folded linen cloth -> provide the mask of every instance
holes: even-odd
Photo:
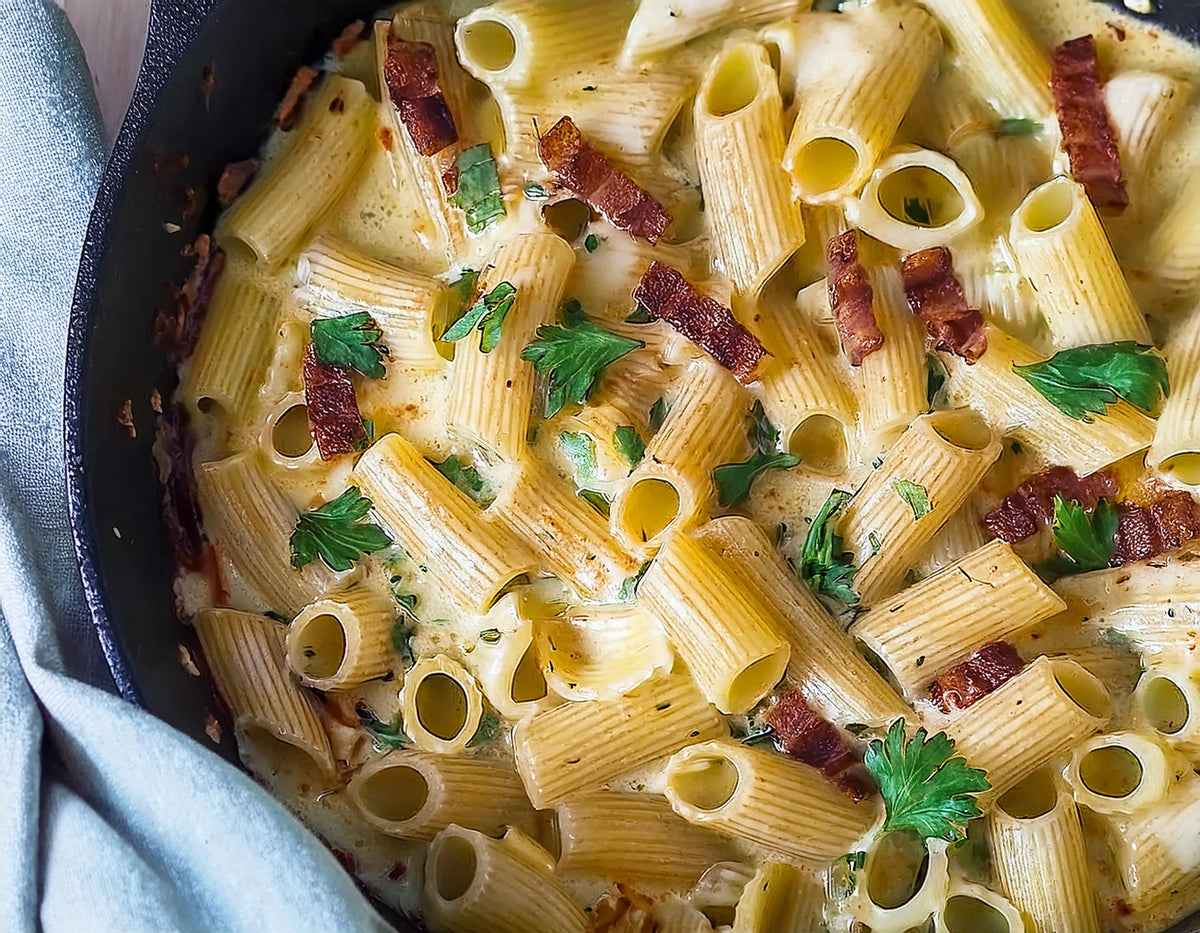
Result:
[[[101,172],[103,152],[98,113],[82,51],[61,10],[50,0],[0,0],[0,931],[97,931],[386,930],[386,925],[320,842],[252,781],[211,752],[115,695],[82,595],[69,535],[62,449],[63,379],[68,313],[86,223]]]

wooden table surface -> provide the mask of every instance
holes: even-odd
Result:
[[[140,64],[146,34],[149,0],[58,0],[59,5],[65,9],[84,47],[93,76],[108,138],[113,139],[127,108]]]

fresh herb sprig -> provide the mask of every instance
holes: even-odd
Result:
[[[1044,576],[1059,577],[1108,568],[1115,549],[1115,538],[1119,523],[1118,511],[1109,499],[1101,499],[1090,514],[1079,502],[1065,500],[1060,496],[1054,497],[1053,537],[1061,551],[1038,567]]]
[[[798,455],[778,451],[779,433],[767,418],[761,402],[757,400],[749,416],[749,433],[754,452],[748,460],[739,463],[723,464],[713,469],[713,479],[717,489],[719,504],[723,507],[737,505],[748,499],[754,482],[761,474],[771,469],[787,470],[796,466],[802,461]]]
[[[892,486],[893,491],[909,506],[913,513],[914,520],[919,520],[931,512],[933,507],[926,487],[922,485],[906,479],[901,479],[894,482]]]
[[[388,358],[388,349],[382,342],[382,329],[369,313],[364,311],[332,318],[316,319],[310,325],[310,333],[317,360],[324,365],[346,370],[355,370],[370,378],[382,378],[386,372],[383,360]]]
[[[1024,366],[1014,365],[1015,372],[1029,383],[1046,399],[1069,417],[1091,423],[1093,414],[1105,414],[1109,406],[1123,399],[1146,411],[1151,411],[1169,392],[1169,381],[1165,360],[1150,347],[1131,341],[1083,346],[1060,351],[1047,360]]]
[[[842,538],[834,532],[840,513],[853,496],[849,491],[835,489],[822,506],[807,532],[800,559],[799,576],[814,592],[832,597],[848,605],[856,604],[860,597],[851,584],[858,569],[854,564],[851,554],[844,549]]]
[[[383,721],[361,700],[356,707],[356,713],[362,727],[372,741],[377,750],[382,751],[401,749],[410,746],[411,742],[404,732],[401,718],[399,714],[390,722]]]
[[[384,549],[392,544],[391,538],[376,524],[363,520],[372,505],[371,501],[363,496],[357,487],[351,486],[336,498],[313,510],[302,512],[290,539],[291,564],[294,568],[301,569],[319,558],[334,571],[347,571],[365,554]]]
[[[456,456],[452,455],[442,462],[434,464],[435,468],[461,491],[476,502],[486,508],[494,498],[487,495],[486,485],[482,477],[473,466],[466,465]]]
[[[618,453],[631,467],[636,465],[644,458],[646,446],[635,426],[629,425],[623,425],[616,428],[613,438],[613,446]]]
[[[495,286],[446,330],[442,337],[443,342],[456,342],[477,329],[481,332],[480,349],[482,353],[490,353],[498,344],[501,337],[504,320],[515,303],[516,297],[516,289],[511,283],[504,281]]]
[[[982,815],[976,796],[990,789],[991,785],[984,771],[969,767],[965,759],[956,755],[955,742],[942,731],[930,737],[924,728],[919,728],[910,741],[905,734],[905,722],[902,717],[892,724],[885,738],[871,741],[864,755],[864,764],[878,786],[885,803],[886,819],[878,835],[897,830],[911,829],[925,838],[936,838],[954,842],[966,839],[966,824]]]
[[[456,161],[458,176],[458,187],[451,200],[464,211],[469,230],[474,234],[480,233],[506,213],[496,165],[489,145],[484,143],[462,151]]]
[[[1030,137],[1040,135],[1043,129],[1043,123],[1027,118],[1005,118],[997,122],[992,130],[996,137]]]

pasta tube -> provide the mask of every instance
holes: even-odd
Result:
[[[1142,253],[1142,267],[1160,289],[1170,294],[1182,294],[1194,291],[1200,280],[1200,177],[1193,175],[1185,184],[1146,241]]]
[[[420,749],[446,754],[462,751],[475,735],[483,712],[482,693],[472,677],[458,662],[442,655],[420,659],[406,672],[400,696],[401,712],[406,733]]]
[[[622,51],[622,62],[629,64],[665,53],[701,35],[738,22],[783,17],[809,8],[813,0],[706,0],[683,7],[673,0],[641,0],[627,32]]]
[[[391,637],[396,615],[394,604],[389,596],[361,585],[356,585],[338,593],[328,594],[305,607],[288,628],[287,643],[288,664],[304,684],[324,691],[345,690],[383,674],[391,667],[395,654]]]
[[[1135,715],[1138,721],[1190,760],[1200,759],[1200,673],[1193,665],[1178,661],[1170,661],[1165,663],[1152,663],[1141,676],[1133,693]]]
[[[1135,732],[1117,732],[1090,738],[1075,748],[1065,774],[1077,803],[1099,813],[1135,813],[1158,804],[1181,777],[1181,768],[1160,742]]]
[[[466,658],[467,664],[491,706],[506,719],[515,720],[553,706],[557,701],[551,695],[539,662],[531,621],[522,615],[517,594],[510,593],[503,596],[488,613],[483,622],[486,637],[480,637]]]
[[[1147,464],[1171,474],[1188,485],[1200,485],[1200,408],[1194,401],[1200,394],[1200,307],[1196,308],[1176,331],[1164,352],[1171,389],[1156,424],[1153,442],[1147,455]]]

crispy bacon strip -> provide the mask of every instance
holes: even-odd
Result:
[[[843,350],[852,365],[859,366],[865,358],[880,347],[884,341],[884,335],[878,326],[873,309],[873,290],[868,280],[867,273],[858,260],[858,235],[856,230],[849,230],[831,238],[827,245],[826,257],[830,267],[828,277],[829,300]]]
[[[207,234],[202,234],[184,250],[184,255],[195,256],[195,263],[183,287],[173,288],[174,309],[169,313],[160,310],[156,313],[153,325],[155,340],[171,362],[176,365],[189,357],[194,350],[208,306],[217,283],[225,267],[225,253],[219,249],[213,250],[210,238]]]
[[[224,169],[217,185],[218,200],[221,206],[229,206],[243,191],[257,172],[260,165],[259,159],[251,158],[241,161],[227,164]]]
[[[275,125],[285,131],[292,129],[300,117],[303,99],[318,77],[319,72],[307,66],[303,66],[297,71],[277,109],[274,120]]]
[[[1066,501],[1076,500],[1087,510],[1094,509],[1101,497],[1114,495],[1117,490],[1116,482],[1108,472],[1101,471],[1081,479],[1071,467],[1057,466],[1030,476],[1003,499],[998,506],[984,517],[984,524],[994,536],[1010,543],[1017,543],[1033,536],[1053,519],[1053,502],[1056,494]]]
[[[418,151],[424,156],[432,156],[459,140],[456,126],[438,82],[439,70],[434,47],[428,43],[407,41],[395,35],[394,31],[389,34],[384,74],[391,100]]]
[[[539,157],[558,182],[578,195],[592,208],[600,213],[614,226],[653,243],[664,233],[671,219],[664,207],[626,175],[619,171],[585,139],[570,117],[564,116],[538,140]]]
[[[871,796],[875,791],[875,786],[868,773],[832,723],[826,720],[808,705],[799,690],[789,688],[773,697],[763,717],[774,733],[774,744],[778,750],[821,771],[849,797],[856,801]]]
[[[364,449],[368,440],[350,374],[338,368],[324,365],[317,359],[314,347],[310,344],[306,351],[302,367],[309,424],[322,460],[330,460],[340,455]]]
[[[907,255],[902,262],[902,273],[907,302],[911,312],[921,318],[937,349],[949,351],[971,363],[976,362],[987,349],[987,336],[981,312],[968,306],[964,292],[954,272],[952,255],[946,247],[935,247]]]
[[[1093,36],[1087,35],[1061,44],[1053,51],[1051,83],[1064,147],[1069,157],[1072,174],[1084,187],[1090,199],[1098,209],[1118,213],[1124,210],[1129,203],[1120,161],[1120,156],[1098,75],[1096,46]]]
[[[205,533],[193,467],[195,447],[193,437],[187,427],[187,414],[181,405],[172,405],[164,410],[157,423],[157,450],[159,466],[159,477],[164,489],[164,521],[177,563],[188,570],[199,571],[205,569],[209,548]]]
[[[1185,491],[1163,491],[1157,498],[1145,505],[1122,504],[1120,508],[1119,523],[1115,538],[1114,563],[1119,565],[1150,558],[1178,548],[1188,541],[1200,535],[1200,510],[1192,496]]]
[[[759,367],[767,352],[759,340],[736,320],[731,311],[712,298],[701,294],[690,285],[678,270],[657,261],[653,261],[634,290],[633,297],[653,318],[665,320],[676,329],[708,352],[743,384],[749,384],[757,379]]]
[[[968,708],[984,696],[995,690],[1022,670],[1024,661],[1013,647],[1006,642],[1000,641],[986,645],[962,663],[945,671],[936,678],[929,688],[931,700],[944,712],[949,713]]]

